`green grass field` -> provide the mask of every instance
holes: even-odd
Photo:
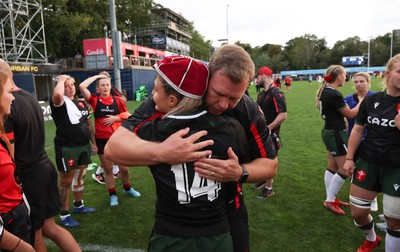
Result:
[[[325,209],[323,202],[325,198],[325,191],[323,179],[326,166],[325,148],[320,135],[323,126],[323,122],[315,105],[315,95],[319,84],[315,81],[310,84],[306,81],[297,81],[293,84],[291,93],[285,93],[287,101],[288,117],[281,128],[281,137],[283,147],[279,153],[279,172],[274,181],[274,187],[275,195],[267,200],[260,200],[255,197],[259,192],[252,189],[250,183],[244,186],[245,198],[249,215],[250,239],[250,250],[254,252],[321,251],[354,251],[363,243],[364,239],[363,233],[354,226],[349,209],[345,209],[346,216],[338,216]],[[121,182],[117,181],[119,201],[119,206],[114,208],[109,207],[109,198],[105,185],[101,185],[91,179],[91,174],[95,171],[89,171],[85,179],[85,205],[97,208],[97,213],[84,215],[72,215],[82,226],[70,230],[84,251],[145,251],[153,223],[155,199],[154,181],[147,167],[131,168],[131,181],[135,189],[141,192],[142,198],[130,198],[121,193],[122,187]],[[50,157],[54,161],[53,139],[55,131],[54,122],[46,122],[46,149]],[[348,180],[340,191],[339,198],[348,201],[349,184]],[[352,83],[347,83],[340,91],[345,95],[353,93]],[[131,101],[127,103],[131,113],[140,103],[135,101]],[[379,198],[380,211],[372,213],[376,221],[380,222],[377,216],[382,211],[381,198]],[[381,90],[376,83],[382,79],[373,79],[373,84],[371,90]],[[255,87],[250,87],[250,93],[254,100],[256,96]],[[59,251],[49,240],[49,251]],[[378,229],[377,233],[384,239],[385,234]],[[384,251],[384,244],[374,251]],[[92,161],[99,163],[97,156]]]

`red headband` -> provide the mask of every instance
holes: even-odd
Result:
[[[325,76],[323,77],[325,81],[329,83],[332,82],[333,78],[330,76]]]

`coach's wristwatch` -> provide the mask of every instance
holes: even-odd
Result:
[[[241,167],[243,172],[239,179],[240,184],[241,183],[245,183],[247,179],[249,174],[248,173],[246,167],[244,165],[240,164]]]

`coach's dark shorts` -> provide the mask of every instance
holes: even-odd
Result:
[[[348,138],[346,131],[336,130],[331,130],[323,129],[321,135],[322,133],[322,138],[325,145],[327,149],[333,157],[337,157],[346,155],[347,154],[347,150]]]
[[[223,234],[211,236],[203,237],[172,237],[159,234],[153,232],[151,236],[148,251],[151,252],[190,252],[211,251],[232,252],[232,240],[231,236],[229,232]]]
[[[249,237],[248,216],[247,209],[244,202],[243,195],[239,193],[239,204],[235,200],[228,202],[225,209],[228,217],[230,228],[230,233],[232,237],[233,245],[233,252],[242,252],[249,251]]]
[[[22,186],[31,208],[31,215],[32,227],[35,232],[43,226],[44,220],[56,216],[60,210],[60,201],[57,182],[58,176],[57,172],[52,162],[47,158],[41,159],[41,161],[34,165],[35,166],[29,174],[21,178]]]
[[[76,169],[79,166],[86,166],[91,163],[91,144],[89,141],[86,145],[73,147],[68,147],[57,144],[55,144],[55,156],[57,165],[57,169],[64,172]]]

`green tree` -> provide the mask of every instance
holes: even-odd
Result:
[[[105,37],[104,28],[110,31],[110,11],[109,0],[42,0],[43,12],[46,36],[47,51],[52,52],[58,57],[73,57],[77,51],[82,52],[84,38],[85,39]],[[150,17],[150,11],[153,4],[153,0],[116,0],[115,4],[117,25],[117,29],[125,35],[129,33],[134,26],[140,26],[149,23]]]
[[[359,37],[355,36],[356,37],[351,37],[346,39],[346,40],[336,42],[333,48],[332,48],[330,64],[341,64],[342,57],[347,56],[360,56],[365,55],[368,51],[368,43],[361,41]]]
[[[195,31],[194,27],[192,23],[189,28],[191,32],[192,36],[192,38],[189,42],[190,50],[190,55],[194,58],[206,61],[209,61],[211,55],[211,51],[212,47],[211,46],[212,42],[209,40],[205,41],[203,36],[196,30]]]
[[[289,40],[284,48],[284,58],[289,62],[288,67],[291,69],[311,69],[319,65],[317,59],[318,59],[317,55],[321,52],[327,49],[326,47],[326,43],[325,39],[319,39],[313,34],[306,34],[301,37],[297,37],[293,39]]]

